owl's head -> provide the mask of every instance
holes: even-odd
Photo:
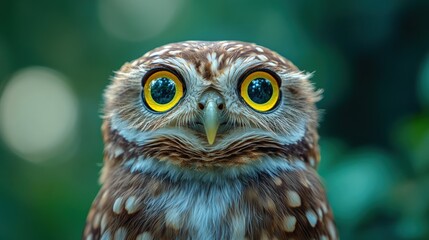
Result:
[[[268,159],[279,157],[292,161],[308,162],[313,166],[317,165],[319,157],[317,141],[317,110],[314,103],[320,99],[320,92],[316,91],[308,80],[309,76],[298,69],[289,61],[269,49],[249,43],[228,41],[212,42],[189,41],[180,43],[169,44],[153,50],[133,62],[125,64],[116,74],[111,84],[106,91],[103,129],[107,158],[117,158],[124,162],[130,159],[142,158],[157,162],[167,162],[175,166],[197,169],[213,169],[225,167],[250,165]]]

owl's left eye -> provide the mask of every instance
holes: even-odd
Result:
[[[276,105],[280,97],[279,82],[275,76],[267,71],[254,71],[244,77],[239,88],[239,91],[242,98],[250,107],[257,111],[261,112],[265,112],[273,109]]]
[[[142,96],[145,103],[148,108],[153,111],[158,112],[165,112],[173,108],[179,101],[183,96],[184,92],[184,88],[182,83],[177,75],[167,70],[161,69],[163,70],[153,71],[149,72],[143,79],[143,91]]]

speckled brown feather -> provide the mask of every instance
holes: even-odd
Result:
[[[315,173],[311,170],[292,174],[288,173],[281,173],[274,177],[262,174],[248,180],[246,187],[241,198],[229,210],[225,221],[229,222],[238,209],[251,208],[255,213],[246,230],[246,239],[268,239],[288,239],[292,238],[299,239],[321,239],[321,236],[336,236],[332,213],[325,197],[325,193]],[[96,237],[107,228],[113,233],[123,226],[127,226],[127,239],[136,239],[137,235],[147,232],[155,239],[187,239],[189,230],[180,226],[169,225],[165,221],[165,213],[151,214],[146,214],[144,202],[151,198],[176,188],[181,188],[180,183],[173,183],[165,179],[156,180],[151,176],[135,174],[128,174],[123,168],[110,172],[116,181],[107,181],[94,202],[93,206],[88,218],[88,224],[84,234],[92,234]],[[119,214],[112,211],[115,200],[119,197],[123,197],[124,201],[129,197],[139,195],[137,210],[130,214],[123,206]],[[288,190],[300,194],[301,202],[299,207],[288,207]],[[296,226],[294,230],[289,232],[285,224],[285,216],[294,216],[296,220]],[[306,218],[306,211],[312,211],[317,217],[317,223],[313,228]],[[141,189],[135,187],[139,185]],[[107,218],[105,222],[101,220]]]
[[[83,239],[199,239],[202,235],[207,239],[338,239],[332,212],[327,200],[325,191],[316,171],[320,159],[317,129],[317,110],[314,103],[320,99],[320,92],[314,90],[306,75],[301,72],[290,62],[271,50],[252,44],[241,42],[222,41],[218,42],[187,42],[171,44],[153,50],[133,62],[125,64],[118,72],[106,92],[105,114],[102,129],[105,146],[103,171],[100,180],[102,188],[94,201],[88,216]],[[188,86],[188,94],[172,111],[156,115],[145,110],[140,98],[142,76],[149,70],[161,66],[171,67],[180,73]],[[270,69],[281,77],[283,100],[271,114],[256,114],[235,97],[237,82],[243,73],[254,68]],[[224,95],[228,117],[227,127],[220,131],[215,146],[208,146],[203,133],[191,127],[197,116],[197,97],[210,89]],[[157,135],[157,131],[176,128],[179,133]],[[263,131],[241,137],[232,134],[252,132],[256,129]],[[301,122],[306,123],[301,137],[299,133]],[[175,201],[185,201],[176,206]]]

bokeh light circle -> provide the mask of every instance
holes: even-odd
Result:
[[[165,0],[147,0],[143,1],[137,0],[99,0],[98,5],[98,12],[100,21],[105,30],[114,36],[124,40],[133,41],[141,41],[155,36],[166,30],[178,14],[181,5],[183,1],[179,0],[175,1]]]
[[[63,75],[56,71],[48,68],[40,67],[31,67],[19,71],[14,74],[6,86],[0,98],[0,132],[6,144],[18,155],[27,160],[34,162],[40,162],[57,157],[60,155],[65,156],[75,135],[77,125],[78,113],[78,104],[76,96],[68,85],[67,80]]]

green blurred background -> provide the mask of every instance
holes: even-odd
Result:
[[[318,104],[324,111],[320,128],[322,157],[320,172],[325,181],[342,239],[429,239],[429,0],[295,1],[266,1],[132,0],[64,1],[46,0],[17,0],[0,2],[0,239],[80,239],[88,209],[99,188],[97,180],[102,160],[102,150],[100,109],[103,91],[113,73],[125,62],[139,57],[152,48],[171,42],[187,40],[221,40],[230,39],[254,42],[277,51],[304,70],[315,73],[313,80],[318,88],[324,88],[324,99]]]

